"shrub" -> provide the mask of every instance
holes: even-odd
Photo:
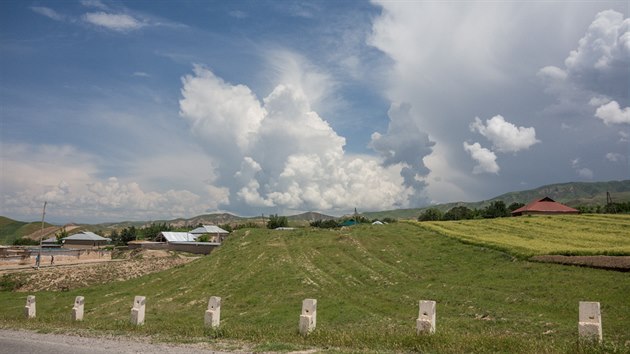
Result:
[[[272,229],[274,229],[280,227],[287,227],[288,225],[288,220],[286,216],[278,216],[277,214],[273,214],[269,216],[269,220],[267,223],[267,228]]]
[[[443,216],[443,214],[439,209],[435,208],[431,208],[424,210],[420,215],[419,214],[418,221],[438,221],[442,220]]]

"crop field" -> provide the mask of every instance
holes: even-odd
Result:
[[[209,256],[168,270],[134,279],[61,292],[37,292],[37,319],[26,320],[23,315],[26,293],[0,292],[0,327],[35,329],[39,331],[105,335],[148,336],[157,341],[202,342],[224,350],[285,351],[315,348],[322,352],[429,352],[436,353],[489,352],[522,353],[630,352],[629,310],[630,276],[626,273],[526,261],[489,248],[466,244],[410,222],[385,225],[365,225],[339,230],[298,229],[290,231],[251,229],[238,230],[218,249]],[[577,341],[578,301],[600,301],[602,308],[604,339],[603,345],[588,345]],[[437,304],[437,332],[433,335],[416,336],[415,329],[419,300],[435,300]],[[302,301],[305,297],[318,299],[317,329],[305,339],[297,331]],[[220,296],[222,301],[220,330],[206,330],[202,324],[209,296]],[[147,297],[146,324],[138,328],[129,324],[131,306],[135,295]],[[85,321],[78,323],[70,321],[70,312],[75,296],[85,296]]]
[[[514,217],[483,220],[472,220],[437,222],[427,222],[417,223],[422,227],[435,231],[443,235],[455,238],[464,242],[489,247],[508,252],[520,257],[527,257],[546,254],[571,255],[630,255],[630,215],[619,215],[589,214],[582,215]]]

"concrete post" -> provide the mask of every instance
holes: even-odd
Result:
[[[601,342],[603,338],[602,331],[602,325],[600,307],[600,302],[579,302],[579,316],[578,331],[580,339],[596,340]]]
[[[419,303],[419,316],[416,322],[417,326],[416,330],[418,335],[423,334],[421,333],[431,334],[435,333],[436,323],[436,301],[430,301],[420,300]]]
[[[316,328],[317,304],[317,299],[304,299],[302,306],[302,312],[300,316],[299,327],[299,331],[301,335],[305,336],[307,335]]]
[[[204,322],[205,326],[208,327],[215,328],[219,327],[220,323],[221,297],[212,296],[209,300],[207,310],[205,311]]]
[[[74,305],[72,309],[72,320],[75,321],[81,321],[83,320],[84,310],[84,297],[82,296],[77,296],[75,299]]]
[[[32,295],[28,295],[27,298],[26,304],[24,310],[24,311],[26,318],[35,318],[36,316],[36,297]]]
[[[143,325],[145,318],[145,308],[146,298],[143,296],[136,296],[134,300],[133,308],[131,310],[131,323],[135,325]]]

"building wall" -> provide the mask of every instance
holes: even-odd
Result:
[[[62,247],[65,248],[77,249],[96,248],[101,248],[107,246],[107,241],[100,241],[80,240],[65,240],[65,241]]]

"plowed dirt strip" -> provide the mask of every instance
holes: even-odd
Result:
[[[552,255],[545,255],[543,256],[536,256],[531,258],[531,260],[540,262],[551,263],[555,263],[567,265],[573,265],[597,268],[624,271],[630,271],[630,256],[574,256]]]

